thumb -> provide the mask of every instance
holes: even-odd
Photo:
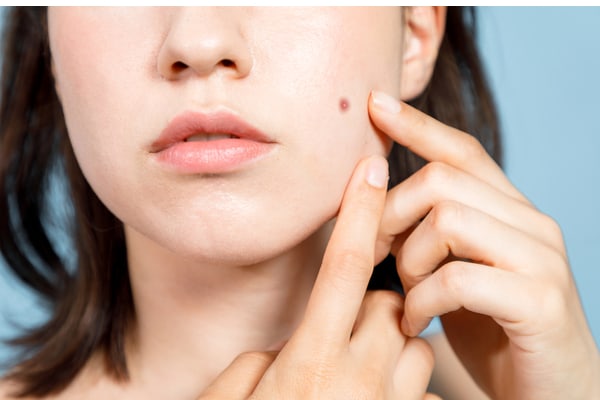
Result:
[[[252,393],[262,378],[265,372],[276,358],[278,352],[249,352],[238,355],[233,361],[208,387],[197,400],[240,400],[247,399]]]

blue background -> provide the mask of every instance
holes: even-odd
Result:
[[[573,271],[596,342],[600,342],[600,269],[596,254],[600,249],[600,90],[600,8],[479,8],[480,46],[499,108],[504,135],[505,155],[505,170],[513,182],[539,208],[556,219],[563,229]],[[39,320],[44,315],[33,298],[0,267],[0,338],[5,338],[14,332],[13,323]],[[9,348],[0,346],[0,360],[6,359],[10,353]]]

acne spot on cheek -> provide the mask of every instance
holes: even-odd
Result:
[[[341,112],[347,112],[350,106],[348,99],[344,97],[342,97],[339,102],[339,107]]]

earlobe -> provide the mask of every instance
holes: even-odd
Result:
[[[405,12],[405,25],[401,91],[401,99],[406,100],[413,99],[423,92],[432,76],[439,49],[445,32],[446,7],[408,7]]]

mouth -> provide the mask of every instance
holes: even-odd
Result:
[[[221,133],[216,133],[212,134],[195,134],[185,139],[184,138],[184,142],[201,142],[214,141],[228,139],[239,139],[239,137],[231,134]]]
[[[208,114],[193,112],[186,112],[175,117],[166,127],[151,145],[149,151],[157,160],[161,164],[177,172],[189,174],[216,174],[234,171],[248,166],[269,154],[274,148],[276,143],[265,134],[242,119],[231,113],[221,112]]]
[[[150,153],[157,153],[179,143],[188,142],[215,141],[229,139],[242,139],[264,143],[271,143],[275,142],[265,134],[242,119],[234,114],[225,111],[207,114],[187,111],[181,114],[176,117],[167,125],[158,138],[150,145]]]

